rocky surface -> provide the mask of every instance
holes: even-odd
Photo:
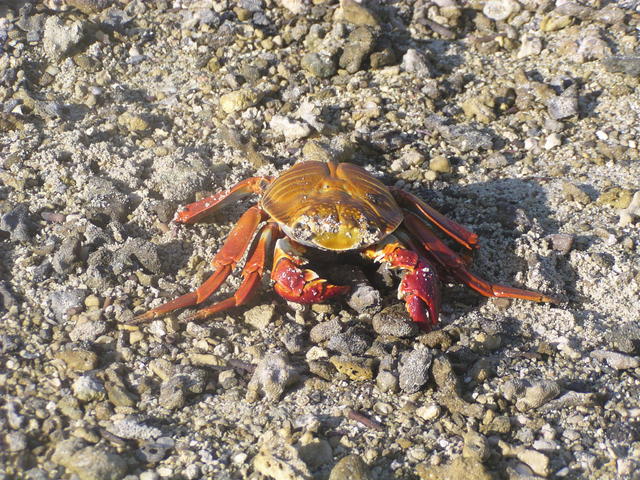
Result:
[[[0,6],[0,479],[154,479],[169,478],[381,479],[476,478],[637,479],[640,468],[640,265],[639,52],[637,3],[536,0],[409,1],[267,0],[212,1],[10,0]],[[410,325],[394,291],[395,274],[361,265],[349,267],[357,295],[301,310],[277,298],[266,281],[251,304],[195,324],[182,311],[136,327],[128,323],[134,316],[198,286],[210,272],[210,260],[246,204],[231,206],[207,224],[180,227],[170,221],[178,207],[252,175],[276,175],[296,161],[331,158],[358,163],[388,184],[402,186],[478,234],[482,245],[471,268],[492,281],[541,290],[561,298],[559,306],[482,298],[464,286],[445,284],[440,328],[427,334]],[[237,271],[220,291],[220,299],[239,286]]]

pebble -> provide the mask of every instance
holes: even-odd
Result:
[[[344,21],[357,25],[365,25],[373,27],[379,26],[379,21],[377,17],[368,7],[366,2],[361,2],[354,0],[340,0],[340,12],[336,14],[339,19],[341,17]]]
[[[333,459],[333,450],[327,440],[319,438],[315,438],[312,434],[307,432],[299,440],[297,448],[301,458],[306,464],[310,470],[315,471],[331,463]]]
[[[285,439],[272,432],[267,432],[262,437],[260,451],[253,459],[253,466],[256,472],[275,480],[310,480],[312,477],[308,467],[300,457],[298,450],[284,440]]]
[[[72,383],[72,390],[76,398],[81,401],[87,402],[104,399],[106,391],[103,385],[94,375],[81,375]]]
[[[411,48],[409,48],[402,58],[401,67],[404,71],[415,74],[418,77],[422,79],[429,78],[434,78],[435,74],[435,71],[427,54],[421,51]]]
[[[276,401],[280,399],[286,388],[299,380],[299,376],[295,369],[291,364],[287,355],[283,352],[272,352],[267,354],[259,361],[253,374],[249,382],[247,395],[253,400],[258,392],[262,392],[268,401]]]
[[[333,467],[329,476],[329,480],[370,480],[371,478],[368,467],[363,459],[358,454],[352,454],[344,457],[338,461],[334,467]]]
[[[605,350],[595,350],[591,352],[591,356],[597,360],[606,362],[609,366],[618,370],[622,370],[636,368],[640,367],[640,358],[624,354]]]
[[[556,381],[552,380],[539,380],[532,382],[526,379],[509,381],[503,385],[502,392],[505,398],[510,401],[515,401],[516,407],[519,411],[526,411],[538,408],[556,397],[560,394],[560,387]]]
[[[380,370],[376,378],[376,384],[378,388],[381,392],[387,392],[392,393],[397,391],[398,387],[398,377],[391,372],[383,370]]]
[[[101,446],[90,446],[76,450],[78,444],[69,445],[69,443],[59,442],[53,454],[52,460],[57,463],[64,466],[68,471],[78,476],[80,480],[121,480],[125,475],[128,469],[128,465],[125,458],[109,449]]]
[[[163,407],[170,410],[181,408],[185,405],[187,398],[187,380],[185,376],[181,375],[174,375],[166,380],[161,384],[159,397],[158,400],[159,404]]]
[[[416,472],[421,480],[450,480],[463,479],[486,480],[492,480],[494,477],[486,468],[479,459],[471,457],[464,457],[460,455],[454,458],[451,462],[445,465],[435,465],[421,464],[416,467]]]
[[[57,62],[62,58],[70,53],[85,38],[85,29],[83,24],[79,21],[65,23],[61,17],[53,15],[47,18],[44,25],[43,47],[45,52],[50,59]]]
[[[433,355],[429,348],[421,344],[416,344],[413,350],[402,354],[400,358],[400,363],[398,368],[399,374],[399,383],[400,389],[406,393],[414,393],[418,391],[425,385],[429,378],[429,369],[432,363]]]
[[[30,220],[30,216],[27,204],[19,204],[11,210],[0,217],[0,229],[9,233],[9,237],[11,241],[26,243],[31,242],[36,228],[35,224]]]
[[[287,141],[295,141],[309,136],[313,130],[306,122],[300,121],[295,121],[283,115],[274,115],[270,121],[269,125],[276,133],[284,136]]]
[[[485,436],[470,429],[463,437],[464,444],[462,453],[463,457],[474,458],[484,461],[489,458],[490,452],[489,444]]]
[[[485,4],[482,10],[485,16],[494,21],[503,21],[516,14],[521,10],[520,4],[514,0],[488,0]]]
[[[501,440],[500,439],[498,446],[504,456],[514,456],[527,465],[535,474],[546,478],[549,474],[549,466],[550,460],[545,454],[532,449],[528,449],[521,446],[514,447]]]
[[[222,95],[219,100],[220,106],[225,113],[230,114],[237,112],[243,111],[257,104],[261,98],[257,92],[248,88],[243,88]]]
[[[555,120],[559,120],[571,117],[577,115],[579,112],[577,92],[573,89],[571,91],[567,90],[563,95],[552,97],[547,101],[547,107],[550,117]]]
[[[328,55],[320,54],[315,52],[311,52],[303,56],[301,60],[301,67],[306,71],[318,78],[329,78],[336,74],[337,70],[336,63],[332,57]]]
[[[369,358],[357,357],[349,355],[342,355],[338,356],[329,357],[329,360],[339,372],[345,375],[352,380],[359,381],[372,380],[374,374],[373,369],[374,363],[373,359]]]
[[[559,146],[562,144],[562,140],[561,136],[556,133],[552,133],[546,137],[544,144],[544,147],[546,150],[550,150]]]
[[[416,415],[424,420],[428,421],[432,421],[439,417],[442,411],[440,405],[433,403],[428,405],[422,406],[416,409]]]
[[[340,333],[342,329],[342,326],[340,322],[337,318],[335,318],[329,321],[319,323],[310,329],[310,342],[317,344],[330,339],[332,337]]]
[[[339,66],[351,74],[355,73],[362,68],[363,63],[367,56],[373,49],[376,39],[372,31],[369,27],[361,26],[352,31],[348,37],[342,54],[339,60]]]
[[[573,247],[575,236],[570,234],[557,233],[559,234],[552,234],[545,238],[549,240],[554,251],[556,251],[563,255],[565,255],[569,253]]]
[[[22,432],[8,432],[4,437],[6,447],[9,452],[16,452],[21,451],[27,448],[27,439],[26,435]]]
[[[640,77],[640,55],[629,55],[627,56],[612,56],[602,59],[601,61],[606,70],[613,73],[623,73],[630,76],[636,77]]]
[[[264,304],[262,305],[258,305],[248,310],[244,314],[244,321],[260,331],[264,330],[275,321],[276,315],[276,307],[272,304]]]
[[[60,351],[55,354],[55,358],[64,361],[68,369],[79,372],[84,372],[95,369],[98,364],[98,357],[96,353],[87,349],[76,348],[72,349],[68,349]]]
[[[420,331],[419,326],[408,317],[404,305],[396,304],[385,308],[380,312],[375,314],[372,318],[372,326],[375,332],[379,335],[387,335],[401,338],[410,337],[415,337]]]
[[[331,350],[344,354],[357,355],[361,355],[365,353],[371,344],[371,337],[368,332],[367,332],[362,329],[351,327],[346,332],[336,334],[331,337],[326,346]]]
[[[451,173],[452,169],[449,159],[443,155],[437,155],[430,160],[429,165],[430,170],[441,173]]]

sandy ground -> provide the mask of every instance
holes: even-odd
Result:
[[[199,478],[352,479],[480,478],[640,479],[640,235],[637,227],[640,211],[638,6],[632,2],[490,1],[372,2],[282,0],[121,2],[106,0],[14,1],[0,4],[0,442],[0,479],[195,479]],[[444,278],[440,327],[427,334],[412,325],[395,291],[399,279],[353,259],[321,257],[339,266],[329,274],[352,282],[358,295],[301,310],[277,297],[267,278],[250,304],[194,323],[181,311],[135,327],[130,319],[198,286],[211,272],[210,260],[250,200],[230,206],[207,223],[184,227],[171,221],[177,208],[254,175],[277,175],[297,161],[330,159],[356,163],[387,184],[404,188],[479,235],[481,246],[470,269],[489,281],[538,290],[560,299],[556,305],[483,297]],[[224,298],[237,288],[241,277],[238,268],[215,298]]]

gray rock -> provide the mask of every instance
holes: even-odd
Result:
[[[560,392],[560,387],[556,381],[550,380],[539,380],[534,382],[524,379],[525,380],[518,379],[509,381],[503,386],[502,391],[505,398],[510,401],[515,401],[516,408],[521,411],[527,411],[532,409],[536,409],[558,396]]]
[[[606,361],[607,364],[613,368],[620,370],[636,368],[640,366],[640,358],[624,354],[605,350],[596,350],[591,352],[591,356],[597,360],[602,361]]]
[[[94,222],[99,225],[105,225],[110,221],[125,222],[131,210],[131,202],[127,194],[121,192],[111,180],[102,177],[92,176],[87,181],[83,193],[90,216]]]
[[[6,433],[4,440],[6,447],[9,452],[17,452],[26,449],[27,445],[27,437],[23,432],[17,431]]]
[[[90,446],[77,450],[72,453],[59,451],[60,444],[54,452],[54,461],[66,467],[69,472],[74,473],[82,480],[119,480],[124,477],[128,469],[127,462],[125,458],[111,450],[100,446]]]
[[[170,450],[174,447],[175,443],[170,437],[163,437],[156,441],[143,443],[136,452],[136,457],[147,464],[154,464],[159,462],[165,458]]]
[[[339,60],[339,66],[350,73],[354,73],[361,69],[363,63],[368,55],[373,49],[376,39],[371,29],[367,27],[363,26],[353,30],[347,39],[342,55]]]
[[[84,307],[84,300],[89,292],[83,289],[70,289],[68,290],[52,292],[49,298],[51,304],[51,308],[57,321],[62,321],[71,309],[80,309]]]
[[[81,243],[79,238],[76,236],[72,236],[64,239],[61,245],[53,256],[52,263],[54,271],[60,274],[64,274],[70,272],[75,262],[79,260],[78,255]]]
[[[332,76],[337,72],[337,68],[335,62],[332,57],[313,52],[303,56],[301,60],[301,67],[306,71],[319,78],[328,78]]]
[[[171,410],[180,408],[185,405],[187,398],[187,378],[182,375],[174,375],[162,383],[158,400],[160,405],[165,408]]]
[[[95,400],[102,400],[105,396],[105,389],[101,381],[99,381],[94,375],[82,375],[75,380],[72,385],[72,391],[77,399],[84,402],[89,402]]]
[[[128,238],[124,245],[116,252],[111,264],[113,272],[117,275],[122,273],[128,268],[133,268],[138,266],[136,261],[146,269],[153,273],[161,273],[163,269],[157,245],[154,244],[142,238]]]
[[[17,300],[11,292],[10,288],[7,282],[0,280],[0,309],[8,310],[12,308],[13,306],[17,306]]]
[[[144,424],[143,420],[135,416],[128,416],[122,419],[117,420],[106,427],[107,431],[120,438],[136,440],[149,440],[158,438],[162,434],[161,430],[155,427],[151,427]]]
[[[258,305],[250,309],[244,313],[244,318],[245,322],[251,325],[258,330],[262,330],[268,327],[274,320],[276,313],[275,305],[271,304],[266,304],[262,305]]]
[[[44,50],[48,57],[55,61],[59,60],[72,52],[85,37],[85,32],[84,25],[79,21],[72,22],[67,24],[62,19],[62,17],[52,15],[45,21],[43,44]]]
[[[401,357],[398,369],[399,373],[399,385],[402,391],[406,393],[414,393],[418,391],[427,383],[429,376],[429,369],[433,359],[433,355],[427,347],[417,343],[412,351],[403,353]]]
[[[9,233],[11,242],[12,241],[27,243],[33,240],[33,234],[36,229],[36,225],[30,220],[28,206],[25,204],[18,204],[15,208],[0,217],[0,229]]]
[[[329,340],[327,346],[330,349],[345,354],[359,355],[364,354],[371,344],[371,339],[367,332],[363,331],[362,329],[350,328],[346,332],[333,335]]]
[[[388,335],[402,338],[405,337],[413,337],[417,335],[420,330],[417,324],[410,319],[403,304],[396,304],[385,308],[380,312],[376,314],[372,317],[372,325],[375,332],[379,335]]]
[[[260,360],[248,385],[248,390],[253,393],[247,393],[252,399],[258,391],[262,391],[267,399],[272,401],[279,400],[286,388],[298,380],[299,376],[293,367],[290,363],[288,358],[284,352],[273,352],[267,354]]]
[[[401,67],[404,71],[409,72],[414,74],[422,79],[427,78],[435,78],[435,70],[431,62],[429,56],[425,53],[411,48],[410,47],[402,58]]]
[[[465,457],[474,457],[482,461],[486,460],[490,454],[489,444],[485,436],[470,429],[464,436],[464,445],[462,455]]]
[[[329,480],[368,480],[371,478],[368,467],[362,458],[359,455],[353,454],[342,458],[333,468],[330,473]]]
[[[329,321],[320,323],[314,326],[310,331],[310,339],[312,343],[317,344],[324,341],[328,340],[332,337],[339,334],[342,330],[341,322],[336,318]]]
[[[577,91],[574,87],[571,87],[561,94],[563,95],[552,97],[548,100],[547,105],[548,112],[551,118],[555,120],[559,120],[571,117],[579,113],[579,109]]]
[[[640,352],[640,325],[634,322],[630,322],[615,327],[604,335],[607,340],[615,349],[625,353],[629,353]]]
[[[640,55],[632,55],[630,56],[612,56],[605,58],[601,61],[606,70],[613,73],[624,73],[624,74],[636,77],[640,76]]]
[[[384,370],[380,370],[376,378],[376,384],[378,388],[381,392],[393,392],[397,391],[398,387],[398,378],[392,372]]]

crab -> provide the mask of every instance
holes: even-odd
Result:
[[[272,258],[271,278],[274,290],[286,300],[302,304],[319,303],[348,292],[350,286],[333,284],[310,266],[309,257],[313,251],[344,253],[356,252],[366,259],[385,264],[402,275],[398,290],[398,298],[403,299],[410,318],[426,331],[437,325],[441,303],[441,279],[452,279],[467,285],[484,296],[517,298],[539,302],[555,302],[554,298],[538,292],[488,282],[473,274],[467,266],[468,262],[438,237],[437,230],[470,251],[478,248],[478,236],[442,214],[412,194],[399,188],[387,186],[359,166],[349,163],[306,161],[294,165],[277,177],[256,177],[245,179],[229,189],[186,206],[176,214],[176,223],[192,224],[251,194],[260,195],[260,200],[245,211],[212,261],[214,272],[197,289],[135,317],[134,324],[148,321],[178,309],[200,305],[216,292],[247,253],[242,272],[243,279],[233,296],[199,309],[187,319],[202,319],[227,309],[247,304],[261,282],[268,258]]]

